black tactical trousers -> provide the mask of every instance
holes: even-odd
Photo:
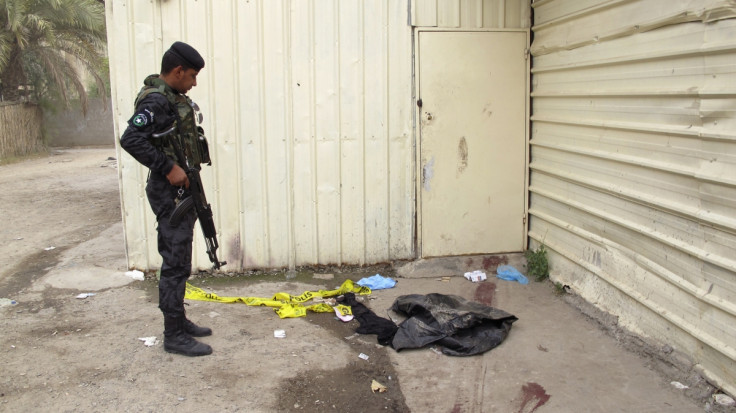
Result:
[[[196,213],[193,208],[181,221],[177,226],[170,225],[169,219],[174,210],[179,187],[173,186],[162,176],[152,173],[147,184],[146,191],[149,203],[157,219],[158,243],[158,250],[163,260],[161,270],[159,285],[159,307],[165,317],[181,317],[185,315],[184,306],[184,299],[186,283],[191,273],[191,267],[193,232],[194,226],[197,219]]]

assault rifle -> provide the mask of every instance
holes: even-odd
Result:
[[[189,189],[190,194],[179,201],[169,220],[170,224],[176,226],[185,215],[190,211],[192,207],[195,208],[206,243],[209,259],[214,265],[214,269],[218,269],[227,263],[224,261],[219,261],[216,252],[219,247],[216,236],[216,230],[213,218],[211,207],[207,202],[201,180],[198,167],[190,166],[182,148],[176,137],[170,137],[169,140],[172,144],[177,157],[178,164],[184,168],[190,184]],[[155,138],[162,138],[170,134],[176,129],[176,124],[169,129],[163,132],[151,135]],[[204,135],[198,138],[204,139]]]

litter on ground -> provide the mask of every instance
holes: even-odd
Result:
[[[473,282],[477,282],[486,280],[487,279],[486,274],[482,271],[478,270],[470,272],[466,272],[464,275],[465,278]]]
[[[140,281],[144,280],[144,273],[138,270],[132,270],[134,271],[129,271],[125,272],[125,275],[135,280],[139,280]]]
[[[393,288],[396,284],[398,282],[388,277],[384,277],[379,274],[375,274],[374,276],[363,278],[357,282],[358,285],[370,288],[371,290],[375,290]]]
[[[143,344],[148,347],[154,346],[154,345],[158,343],[158,341],[156,337],[154,336],[150,336],[152,337],[142,337],[137,339],[144,342],[143,343]]]
[[[517,281],[521,284],[528,285],[528,279],[515,268],[509,265],[499,265],[496,271],[498,278],[509,281]]]
[[[727,395],[723,394],[718,394],[714,395],[715,400],[719,405],[728,406],[736,406],[736,402],[734,399]]]
[[[387,387],[380,383],[375,380],[372,380],[371,387],[372,392],[375,393],[377,392],[382,393],[386,391]]]
[[[6,298],[0,298],[0,307],[6,307],[4,306],[14,305],[18,303],[14,300],[13,300]]]

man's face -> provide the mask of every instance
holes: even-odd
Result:
[[[188,69],[184,69],[180,66],[174,69],[174,84],[170,86],[172,87],[181,93],[186,93],[193,87],[197,85],[197,81],[196,79],[199,71],[190,68]]]

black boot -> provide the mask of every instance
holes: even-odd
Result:
[[[207,327],[202,327],[198,326],[188,319],[185,318],[184,324],[186,333],[193,337],[203,337],[212,335],[212,330]]]
[[[207,344],[199,342],[186,333],[185,328],[185,317],[176,317],[164,316],[165,329],[164,334],[164,347],[165,351],[192,357],[199,356],[208,355],[212,353],[212,348]]]

